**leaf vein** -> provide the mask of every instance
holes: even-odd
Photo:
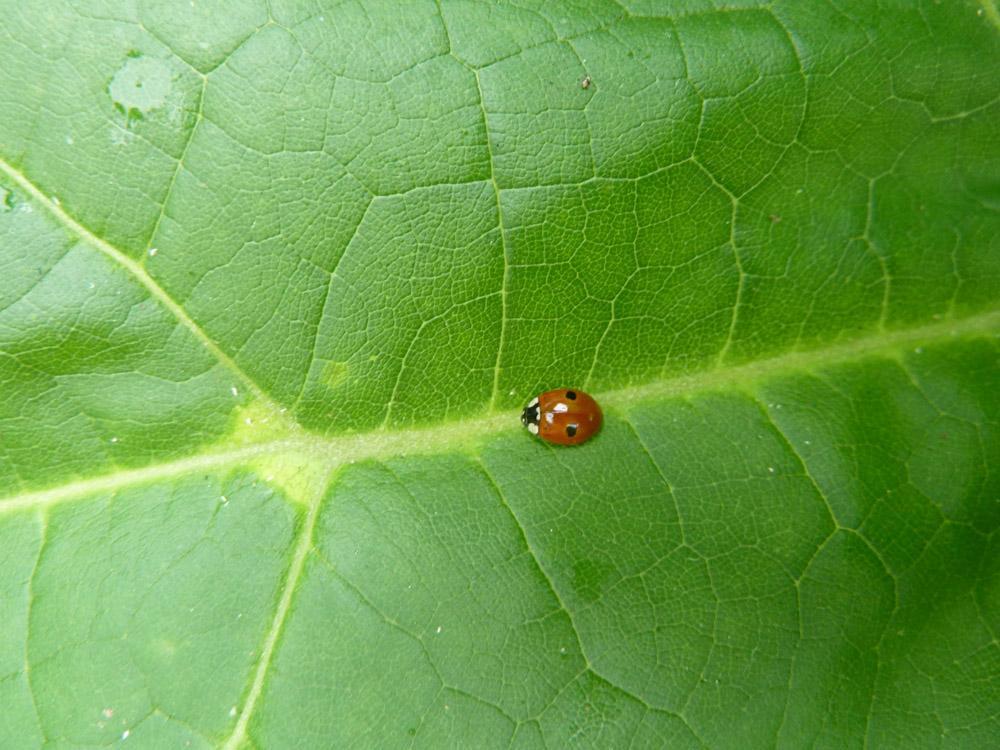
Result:
[[[122,251],[96,235],[72,217],[59,205],[54,202],[23,174],[0,157],[0,173],[5,174],[38,203],[43,206],[54,219],[66,229],[125,269],[162,306],[206,348],[215,358],[243,382],[257,397],[270,406],[276,408],[270,398],[263,390],[198,324],[150,275],[141,264]]]

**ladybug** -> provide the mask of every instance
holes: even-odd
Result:
[[[602,423],[602,412],[596,401],[588,394],[578,390],[556,389],[544,392],[535,398],[523,409],[521,417],[522,424],[533,434],[548,442],[563,445],[575,445],[585,442],[598,432]]]

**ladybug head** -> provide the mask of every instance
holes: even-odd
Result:
[[[539,421],[539,407],[538,398],[536,397],[523,409],[521,417],[522,424],[532,432],[537,433]]]

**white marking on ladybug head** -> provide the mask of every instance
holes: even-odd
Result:
[[[538,425],[534,423],[528,423],[527,428],[530,433],[534,435],[538,435]]]
[[[538,404],[539,400],[537,396],[531,400],[527,406],[530,408]]]

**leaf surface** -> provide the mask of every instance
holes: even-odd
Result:
[[[705,2],[316,4],[281,0],[233,5],[142,3],[7,3],[0,39],[0,747],[85,748],[125,741],[140,747],[987,747],[1000,732],[1000,478],[1000,77],[1000,16],[993,2]],[[557,450],[523,433],[517,409],[543,388],[584,387],[606,408],[604,431],[584,447]]]

